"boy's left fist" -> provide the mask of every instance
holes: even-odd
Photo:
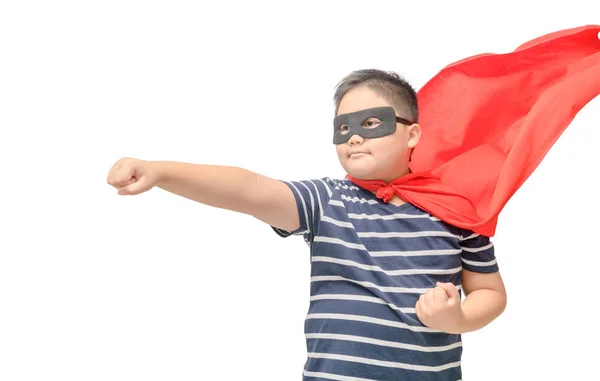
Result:
[[[426,326],[430,328],[453,334],[461,333],[465,318],[461,308],[461,298],[455,285],[451,283],[442,283],[438,282],[435,288],[429,289],[426,293],[421,295],[416,304],[415,309],[418,319]]]

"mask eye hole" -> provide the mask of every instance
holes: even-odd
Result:
[[[373,129],[379,127],[381,124],[382,123],[380,119],[373,117],[372,117],[363,121],[362,126],[363,128],[368,129]]]
[[[342,135],[343,135],[347,134],[350,130],[350,128],[347,124],[343,124],[339,126],[339,130]]]

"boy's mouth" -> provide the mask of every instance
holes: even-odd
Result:
[[[349,153],[349,158],[356,158],[364,156],[368,154],[368,152],[364,151],[354,151]]]

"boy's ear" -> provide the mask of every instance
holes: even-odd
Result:
[[[409,139],[407,143],[409,148],[415,148],[418,143],[420,139],[421,133],[421,128],[419,124],[415,123],[411,124],[413,125],[408,126],[408,135]]]

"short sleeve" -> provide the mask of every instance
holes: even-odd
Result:
[[[293,235],[299,235],[304,236],[305,241],[310,244],[315,236],[317,235],[318,225],[332,195],[332,190],[335,185],[332,180],[326,178],[321,179],[298,181],[283,181],[292,191],[295,198],[299,216],[300,226],[297,230],[290,232],[274,227],[271,228],[281,237],[287,237]]]
[[[495,248],[489,237],[476,234],[472,232],[468,232],[464,236],[460,243],[462,251],[462,265],[463,269],[474,272],[483,273],[490,273],[497,272],[499,269],[495,255]]]

